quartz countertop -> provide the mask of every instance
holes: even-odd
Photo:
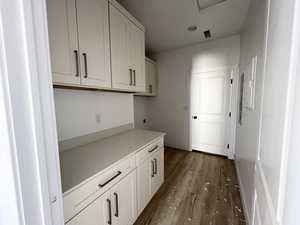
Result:
[[[61,152],[60,155],[61,175],[62,181],[62,189],[64,193],[87,179],[100,172],[106,168],[127,156],[142,149],[156,139],[165,135],[164,133],[137,129],[133,129],[108,137],[77,147]]]

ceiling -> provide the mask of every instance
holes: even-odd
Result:
[[[146,27],[146,48],[149,53],[155,53],[185,46],[204,41],[206,40],[203,34],[205,30],[211,30],[212,39],[215,39],[239,33],[244,22],[248,9],[250,0],[228,0],[224,1],[220,0],[199,0],[199,5],[196,0],[117,0]],[[199,28],[193,32],[189,32],[187,29],[190,25],[195,25]],[[207,8],[204,8],[216,2],[221,2]],[[204,9],[199,10],[199,6]]]

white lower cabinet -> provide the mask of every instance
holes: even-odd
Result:
[[[162,184],[164,179],[164,157],[163,138],[159,138],[151,144],[139,151],[135,154],[127,157],[112,167],[103,172],[91,180],[68,193],[64,197],[64,207],[65,221],[67,225],[132,225]]]
[[[150,174],[152,169],[151,160],[150,158],[147,158],[145,159],[139,163],[137,170],[137,186],[138,192],[137,190],[138,208],[138,213],[141,213],[151,198],[151,179],[152,179]]]
[[[151,165],[153,169],[151,170],[153,171],[151,174],[151,193],[150,191],[151,197],[157,192],[163,181],[163,164],[162,166],[163,160],[163,148],[161,148],[156,152],[155,152],[151,158]]]
[[[103,225],[108,224],[108,214],[110,194],[108,191],[89,205],[71,220],[66,224],[68,225]]]
[[[70,225],[132,225],[137,218],[136,195],[136,170],[135,170],[125,177],[118,183],[109,190],[103,194],[85,208],[77,215],[65,224]]]
[[[141,213],[153,196],[156,193],[163,182],[164,178],[164,166],[163,162],[164,158],[163,153],[164,155],[164,148],[160,147],[155,151],[144,158],[138,163],[137,170],[137,185],[138,207],[138,213]]]
[[[129,225],[133,224],[137,217],[136,194],[136,170],[130,174],[122,180],[116,185],[111,189],[112,213],[112,224],[115,225]]]

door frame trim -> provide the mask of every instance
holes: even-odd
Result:
[[[20,214],[18,225],[38,223],[42,225],[59,225],[64,224],[58,148],[51,68],[50,57],[46,5],[46,0],[12,0],[7,3],[5,1],[0,3],[0,40],[2,45],[0,49],[2,69],[3,76],[0,80],[0,95],[7,119],[4,134],[10,142],[5,152],[8,161],[4,169],[8,171],[14,181],[14,189],[10,195],[0,191],[0,198],[6,200],[15,197],[15,202],[10,202],[16,214]],[[13,166],[9,168],[9,164]]]

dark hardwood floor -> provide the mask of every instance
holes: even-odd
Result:
[[[169,148],[165,148],[165,182],[139,217],[134,225],[245,225],[245,220],[240,196],[240,192],[234,165],[233,161],[220,157],[200,153],[183,151]]]

